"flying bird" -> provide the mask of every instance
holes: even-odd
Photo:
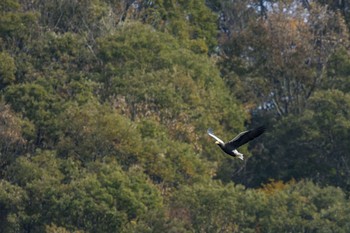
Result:
[[[226,153],[234,157],[237,157],[242,160],[244,159],[243,154],[237,151],[237,147],[238,148],[243,145],[254,139],[264,133],[266,129],[264,126],[260,126],[260,127],[246,131],[242,132],[235,137],[235,138],[230,141],[226,143],[215,135],[210,127],[207,132],[209,136],[210,136],[216,140],[215,143],[216,144]]]

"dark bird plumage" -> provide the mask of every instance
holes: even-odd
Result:
[[[226,153],[234,157],[237,157],[243,160],[243,154],[239,153],[236,149],[254,139],[264,133],[266,129],[264,126],[260,126],[260,127],[250,130],[242,132],[235,137],[235,138],[230,141],[226,143],[216,136],[210,128],[207,132],[209,136],[213,137],[216,141],[215,143]]]

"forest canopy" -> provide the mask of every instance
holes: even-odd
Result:
[[[350,146],[348,142],[350,138],[350,5],[349,1],[305,0],[234,0],[85,0],[81,1],[59,0],[1,0],[0,5],[0,232],[141,232],[348,232],[350,228]],[[222,153],[205,131],[211,127],[222,139],[229,140],[240,132],[261,125],[268,127],[266,133],[240,150],[247,160],[241,161]]]

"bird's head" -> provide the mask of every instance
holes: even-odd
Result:
[[[219,146],[220,148],[224,148],[224,144],[223,144],[219,141],[215,141],[215,144]]]

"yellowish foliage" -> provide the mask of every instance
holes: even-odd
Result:
[[[297,182],[293,179],[287,182],[281,181],[283,180],[278,180],[270,179],[270,182],[263,185],[263,186],[260,190],[266,194],[271,195],[275,194],[275,193],[283,190],[296,183]]]

